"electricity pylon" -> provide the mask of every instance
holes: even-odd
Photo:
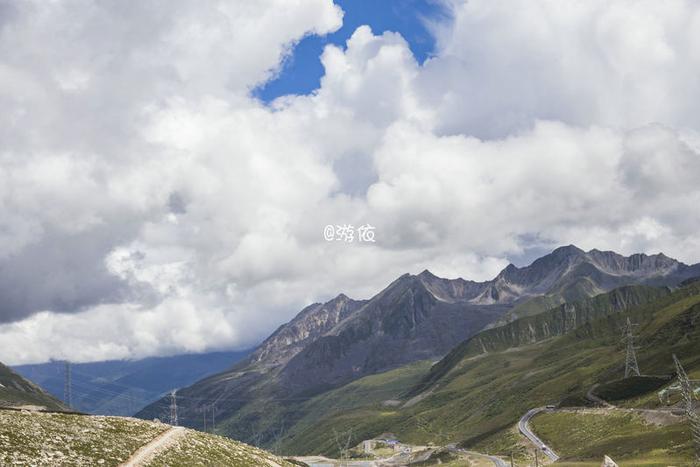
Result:
[[[172,390],[170,394],[170,400],[171,398],[170,407],[170,423],[173,427],[178,425],[178,419],[176,395],[176,390]]]
[[[628,317],[624,331],[623,341],[626,341],[626,353],[625,374],[625,378],[632,376],[640,376],[640,372],[636,356],[636,349],[634,345],[634,340],[633,325]]]
[[[64,401],[67,406],[72,407],[72,384],[71,369],[70,362],[66,359],[64,369]]]
[[[692,385],[684,369],[674,353],[673,358],[675,365],[683,400],[685,412],[690,424],[695,450],[696,463],[700,463],[700,416],[695,411],[693,405],[694,394]]]

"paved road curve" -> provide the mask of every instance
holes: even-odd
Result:
[[[448,449],[455,451],[460,452],[467,454],[471,454],[479,456],[489,460],[497,467],[509,467],[509,465],[503,460],[497,457],[486,454],[478,453],[470,451],[464,449],[450,448],[448,445]]]
[[[547,412],[552,411],[552,409],[541,407],[532,409],[523,416],[518,423],[519,431],[540,449],[553,461],[557,461],[560,457],[529,429],[529,422],[532,417],[541,412]]]
[[[497,457],[486,455],[485,457],[492,461],[496,467],[508,467],[508,464],[503,460]]]

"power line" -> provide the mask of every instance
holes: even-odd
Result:
[[[205,405],[200,409],[200,411],[203,415],[203,431],[206,432],[207,432],[207,413],[208,407],[209,406]]]
[[[634,345],[634,340],[633,325],[628,317],[627,320],[622,341],[626,341],[626,351],[625,374],[625,378],[632,376],[640,376],[640,372],[636,355],[636,349]]]

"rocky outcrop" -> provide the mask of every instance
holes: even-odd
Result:
[[[315,303],[305,308],[291,321],[281,326],[257,348],[250,358],[252,363],[274,366],[283,365],[310,343],[322,336],[360,308],[367,301],[355,301],[343,294],[341,294],[335,298],[325,303]]]

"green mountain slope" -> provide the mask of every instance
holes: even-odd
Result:
[[[285,446],[291,451],[312,452],[312,440],[329,439],[333,430],[351,430],[364,436],[392,432],[405,441],[415,443],[435,442],[441,444],[456,442],[468,447],[477,447],[487,439],[504,436],[529,408],[569,401],[578,404],[593,385],[619,379],[624,372],[624,354],[620,341],[621,328],[627,317],[639,324],[639,363],[643,373],[660,375],[673,373],[672,353],[677,353],[694,379],[700,372],[700,329],[696,324],[700,318],[700,286],[697,282],[672,293],[660,292],[658,297],[651,293],[652,302],[619,313],[611,309],[608,314],[584,323],[565,334],[530,344],[483,353],[459,351],[451,353],[433,368],[440,368],[438,376],[408,392],[413,398],[395,406],[369,402],[364,407],[341,411],[320,419],[313,425],[285,441]],[[680,456],[687,451],[686,440],[678,439]],[[508,452],[491,452],[496,455]]]
[[[33,406],[41,407],[48,410],[68,410],[68,408],[61,402],[30,381],[24,378],[6,366],[0,363],[0,407],[10,407]]]
[[[619,312],[653,302],[670,294],[670,289],[645,286],[627,286],[587,299],[561,305],[533,316],[524,317],[503,326],[486,330],[470,338],[453,349],[449,354],[433,367],[424,380],[407,395],[411,396],[416,395],[449,372],[455,364],[467,357],[535,343],[561,335],[580,327],[585,324],[612,313]]]
[[[690,430],[682,417],[670,415],[664,417],[649,413],[618,410],[613,411],[602,409],[579,409],[540,414],[533,418],[531,425],[534,431],[549,443],[562,458],[560,463],[573,462],[598,461],[607,455],[620,462],[621,466],[668,465],[686,465],[692,457]],[[572,443],[572,438],[578,442]],[[593,464],[599,466],[600,462]]]

